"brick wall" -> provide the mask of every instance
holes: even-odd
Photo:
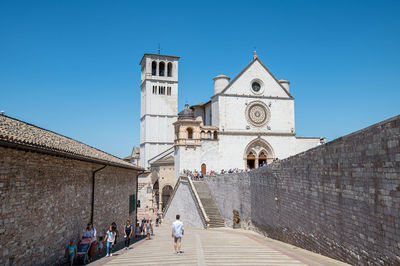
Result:
[[[0,147],[0,199],[1,203],[0,216],[0,265],[16,264],[21,265],[57,264],[63,260],[65,248],[71,238],[76,240],[80,238],[86,225],[90,220],[92,181],[92,172],[103,165],[35,153]],[[95,191],[94,225],[99,235],[103,235],[111,222],[115,221],[120,230],[128,217],[132,222],[136,215],[133,211],[129,216],[129,195],[136,194],[136,172],[131,170],[108,166],[96,174]]]
[[[242,219],[242,227],[254,230],[276,239],[353,264],[400,264],[400,115],[371,126],[308,151],[259,169],[246,173],[205,178],[213,193],[218,207],[226,220],[232,220],[232,209],[238,209]]]

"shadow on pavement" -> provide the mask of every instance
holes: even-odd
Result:
[[[97,249],[94,257],[92,261],[90,262],[94,262],[106,256],[106,243],[103,243],[103,247],[102,254],[99,254]],[[125,245],[123,236],[122,239],[121,237],[117,239],[120,240],[121,238],[121,241],[117,241],[119,242],[113,247],[113,253],[114,253],[120,250],[124,249]],[[141,238],[136,239],[132,238],[131,241],[129,249],[132,249],[132,244],[133,244],[146,239],[146,237],[144,236],[139,237]],[[85,265],[83,262],[83,260],[77,261],[79,260],[75,260],[73,265]],[[61,265],[69,265],[68,261]],[[113,254],[113,256],[117,256],[120,254]]]

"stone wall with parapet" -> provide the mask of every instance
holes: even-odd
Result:
[[[400,264],[400,115],[337,139],[305,152],[246,173],[225,175],[205,178],[213,194],[218,207],[226,221],[232,221],[232,209],[239,210],[242,221],[242,227],[257,231],[267,236],[352,264]]]
[[[0,147],[0,200],[1,204],[0,215],[0,265],[53,265],[61,263],[64,259],[65,249],[70,239],[80,239],[87,224],[90,220],[91,208],[92,172],[102,166],[98,164],[69,159],[8,148]],[[116,222],[120,232],[127,218],[134,222],[136,212],[129,213],[129,195],[135,194],[136,188],[136,172],[118,167],[107,166],[106,168],[96,173],[94,215],[94,224],[98,236],[103,236],[111,223]]]
[[[174,222],[176,219],[176,215],[178,214],[180,215],[180,219],[184,224],[192,226],[198,228],[204,228],[205,226],[203,221],[200,215],[201,211],[197,205],[195,201],[195,197],[192,192],[190,188],[190,184],[187,182],[181,181],[177,183],[178,188],[176,188],[165,214],[164,220],[168,222]]]

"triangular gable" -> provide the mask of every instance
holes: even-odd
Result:
[[[272,73],[261,61],[258,57],[255,57],[236,77],[219,93],[213,96],[214,97],[220,95],[225,94],[230,87],[248,70],[257,60],[260,64],[267,72],[273,79],[276,83],[285,93],[289,98],[294,99],[294,98],[280,83]]]

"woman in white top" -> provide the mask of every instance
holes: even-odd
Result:
[[[96,230],[93,226],[92,223],[88,223],[87,227],[84,232],[83,234],[83,238],[90,238],[91,246],[90,244],[89,253],[89,260],[91,261],[93,258],[95,253],[96,247]]]
[[[105,241],[107,242],[107,250],[106,248],[107,253],[106,257],[111,256],[112,256],[112,251],[114,243],[115,245],[116,235],[115,229],[111,224],[109,228],[109,229],[106,233]]]

